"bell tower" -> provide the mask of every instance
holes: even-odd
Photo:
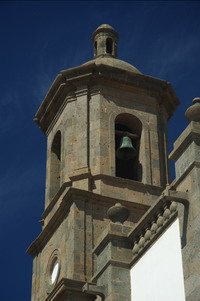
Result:
[[[92,36],[94,51],[94,59],[74,68],[61,71],[56,78],[36,114],[35,121],[47,137],[47,160],[45,210],[42,216],[43,221],[42,232],[31,245],[27,252],[33,256],[32,301],[69,300],[130,300],[125,294],[125,290],[130,291],[129,261],[132,255],[133,242],[124,238],[157,200],[169,182],[167,138],[167,122],[177,107],[179,102],[171,86],[168,82],[142,74],[137,68],[117,58],[117,50],[118,34],[110,25],[104,24],[96,29]],[[125,244],[128,249],[126,259],[121,260],[119,249],[124,250]],[[118,293],[114,288],[118,280],[116,273],[125,280],[118,283]],[[108,237],[116,240],[109,250]],[[112,250],[117,243],[116,254],[111,256]],[[102,238],[109,228],[110,234]]]

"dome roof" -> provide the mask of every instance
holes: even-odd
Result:
[[[100,25],[93,33],[92,36],[92,40],[94,41],[96,36],[99,34],[104,33],[102,34],[106,33],[114,37],[115,37],[116,41],[118,38],[118,34],[113,27],[108,24],[104,24]]]
[[[113,27],[108,24],[103,24],[99,26],[96,30],[103,29],[109,29],[115,31]]]
[[[105,65],[127,71],[132,72],[136,74],[141,74],[141,72],[136,68],[130,64],[124,61],[120,60],[116,58],[117,54],[117,48],[118,34],[113,27],[107,24],[102,24],[95,30],[92,36],[92,38],[94,46],[94,59],[89,61],[82,65],[82,66],[97,65]]]
[[[85,63],[81,66],[88,66],[94,64],[98,66],[99,65],[106,65],[112,67],[113,67],[127,71],[132,72],[136,74],[142,74],[139,70],[132,65],[122,60],[116,59],[118,58],[106,57],[98,57]]]

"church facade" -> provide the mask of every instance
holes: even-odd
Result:
[[[45,208],[42,218],[42,232],[30,246],[27,252],[33,256],[32,301],[83,301],[90,300],[121,301],[126,300],[134,301],[153,300],[200,301],[200,206],[199,202],[200,190],[199,178],[200,172],[200,99],[196,98],[186,113],[189,124],[174,144],[174,148],[169,158],[175,161],[176,179],[170,184],[167,133],[167,123],[180,103],[171,85],[163,80],[144,75],[133,66],[117,58],[117,48],[118,34],[110,25],[104,24],[96,29],[92,36],[94,48],[94,59],[80,66],[62,71],[57,76],[36,114],[36,122],[47,137],[47,162]]]

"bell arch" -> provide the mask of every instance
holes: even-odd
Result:
[[[128,113],[122,113],[117,115],[115,119],[115,176],[123,178],[137,181],[141,181],[142,177],[142,166],[139,161],[140,147],[140,140],[142,129],[142,124],[140,120],[135,116]]]
[[[111,38],[107,38],[106,41],[106,52],[107,54],[111,54],[112,56],[113,52],[113,40]]]
[[[94,57],[98,56],[97,55],[97,41],[95,41],[94,44]]]
[[[49,199],[51,200],[55,195],[58,191],[60,187],[60,183],[61,165],[61,132],[59,131],[58,130],[54,137],[51,147],[50,158],[50,180]]]

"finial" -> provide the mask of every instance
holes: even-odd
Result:
[[[116,204],[108,209],[107,214],[111,221],[115,223],[118,223],[123,224],[127,219],[129,215],[129,211],[128,208],[127,208],[123,206],[119,203],[116,203]]]
[[[116,57],[117,55],[117,48],[118,34],[114,29],[113,27],[107,24],[102,24],[102,25],[98,27],[95,31],[92,36],[92,38],[94,45],[94,58],[101,57]]]
[[[200,97],[196,97],[198,98],[194,98],[192,102],[193,104],[186,110],[185,114],[186,118],[189,122],[193,121],[200,122]]]

